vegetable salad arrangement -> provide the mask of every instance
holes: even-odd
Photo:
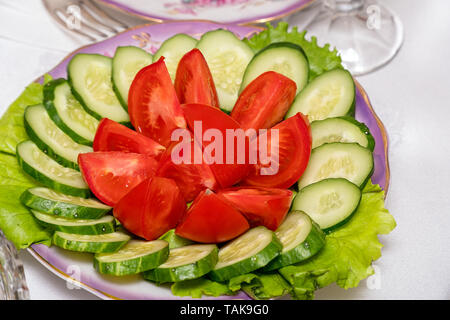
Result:
[[[69,250],[93,254],[93,266],[99,273],[117,276],[137,274],[156,284],[170,283],[173,295],[190,297],[233,295],[242,289],[254,299],[266,299],[289,294],[295,299],[312,299],[316,290],[335,282],[344,289],[351,288],[373,273],[371,263],[380,257],[382,245],[376,236],[389,233],[396,223],[384,207],[384,192],[370,180],[374,167],[372,151],[375,143],[367,127],[354,119],[355,87],[352,76],[341,65],[337,52],[305,39],[305,35],[281,22],[276,28],[272,26],[248,39],[239,40],[233,33],[221,29],[207,32],[198,40],[181,33],[165,41],[154,56],[137,47],[118,47],[113,58],[95,54],[77,54],[69,61],[67,79],[44,79],[44,84],[31,83],[0,120],[1,149],[0,225],[7,237],[20,249],[35,243],[51,244]],[[189,138],[183,147],[195,154],[210,147],[211,141],[198,140],[194,128],[199,120],[203,130],[212,129],[224,133],[229,129],[268,129],[262,135],[278,135],[278,173],[270,175],[260,174],[266,163],[176,163],[172,155],[179,150],[179,143],[170,139],[176,129],[189,129]]]

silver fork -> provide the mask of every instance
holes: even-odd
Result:
[[[112,16],[103,10],[92,0],[42,0],[46,9],[55,21],[65,29],[82,36],[92,41],[96,41],[107,38],[129,27],[127,23],[123,22]]]

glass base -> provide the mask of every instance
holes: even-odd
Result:
[[[338,1],[324,0],[284,19],[292,26],[297,25],[299,30],[307,30],[308,37],[317,36],[318,44],[322,45],[329,43],[332,47],[336,47],[341,56],[343,65],[354,75],[361,75],[372,71],[388,63],[396,54],[400,48],[403,41],[403,27],[401,22],[395,14],[375,1]]]
[[[11,242],[6,239],[2,231],[0,229],[0,300],[27,300],[30,298],[28,289],[25,278],[23,265],[18,256],[17,250]]]

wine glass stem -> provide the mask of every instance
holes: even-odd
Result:
[[[365,0],[324,0],[326,6],[327,6],[339,12],[347,12],[360,9],[363,7]]]

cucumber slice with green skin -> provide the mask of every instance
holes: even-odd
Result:
[[[53,244],[61,248],[72,251],[95,253],[107,253],[116,252],[126,244],[131,238],[123,232],[117,232],[99,235],[87,235],[73,234],[56,231],[53,236],[52,241]]]
[[[374,162],[372,152],[368,149],[363,147],[356,143],[328,143],[312,150],[310,159],[306,169],[298,183],[299,190],[311,184],[327,178],[344,178],[357,185],[362,189],[365,185],[372,174],[374,169]]]
[[[66,79],[56,79],[46,84],[43,89],[44,103],[46,109],[50,117],[57,126],[74,141],[77,143],[88,146],[92,146],[93,141],[99,121],[86,112],[79,102],[75,98]]]
[[[182,34],[177,34],[170,38],[164,41],[158,51],[154,54],[153,61],[154,62],[158,61],[163,55],[165,59],[164,61],[169,72],[172,82],[174,82],[178,65],[179,62],[184,55],[196,47],[198,41],[190,36],[186,34],[180,33]]]
[[[232,278],[239,275],[248,273],[263,267],[281,253],[282,245],[273,232],[262,226],[260,226],[249,230],[242,235],[223,246],[219,251],[219,259],[213,270],[208,274],[211,279],[221,282]]]
[[[73,94],[87,112],[98,120],[102,118],[108,118],[117,122],[128,125],[130,121],[128,114],[121,105],[114,92],[111,79],[112,69],[112,59],[103,55],[95,54],[77,54],[70,61],[67,68],[68,76],[68,80]]]
[[[301,190],[294,200],[293,205],[294,210],[300,210],[308,214],[320,227],[323,231],[328,232],[346,223],[357,209],[361,199],[362,194],[361,190],[358,186],[343,178],[337,178],[333,179],[327,179],[317,182],[306,187]]]
[[[158,239],[167,241],[169,244],[169,249],[173,249],[193,244],[194,242],[188,239],[183,238],[175,234],[175,229],[171,229],[161,236],[161,237]]]
[[[283,245],[283,248],[279,256],[278,256],[262,269],[263,272],[272,271],[280,268],[289,265],[303,261],[313,256],[319,252],[325,244],[325,235],[318,225],[312,221],[310,217],[303,212],[299,211],[291,211],[283,222],[275,232],[277,237]]]
[[[192,245],[171,249],[167,261],[156,268],[142,273],[145,279],[160,283],[169,282],[176,282],[185,280],[196,279],[208,273],[214,266],[217,262],[218,256],[218,250],[216,245],[210,244],[196,244]]]
[[[353,116],[355,108],[355,85],[352,76],[348,71],[341,69],[335,69],[323,73],[310,82],[296,97],[291,107],[287,113],[286,118],[293,116],[297,113],[300,112],[308,116],[310,122],[317,120],[321,120],[332,117],[336,117],[349,115]]]
[[[108,215],[98,219],[71,219],[59,217],[34,210],[31,211],[40,224],[53,230],[68,233],[74,234],[89,235],[97,235],[111,233],[115,232],[115,225],[114,216]]]
[[[17,145],[16,154],[20,167],[30,176],[45,186],[62,193],[78,197],[87,198],[91,197],[91,193],[88,186],[84,180],[80,172],[70,168],[63,167],[44,153],[30,140],[26,140]]]
[[[271,71],[277,72],[293,80],[297,86],[297,93],[304,89],[308,81],[309,73],[309,63],[305,53],[301,47],[292,43],[286,42],[277,42],[269,45],[257,53],[253,58],[248,65],[243,78],[242,84],[240,88],[240,93],[251,82],[264,72]]]
[[[157,267],[166,261],[169,255],[169,246],[167,242],[162,240],[147,241],[137,240],[131,240],[115,253],[97,253],[94,258],[94,267],[99,273],[118,276],[137,274]]]
[[[250,61],[254,55],[253,51],[249,46],[239,39],[230,31],[220,29],[205,33],[197,44],[197,48],[201,51],[205,58],[212,74],[218,96],[220,107],[226,111],[230,112],[237,100],[244,73]]]
[[[374,150],[375,145],[375,141],[368,128],[364,123],[361,123],[351,117],[345,116],[347,117],[342,117],[330,118],[322,120],[318,120],[311,123],[312,145],[313,149],[327,143],[341,142],[342,143],[356,143],[372,151]]]
[[[125,46],[123,47],[118,47],[113,58],[112,65],[112,81],[113,89],[119,101],[124,109],[128,111],[128,97],[129,89],[134,78],[138,71],[152,63],[152,55],[139,47],[131,46]]]
[[[91,147],[76,143],[57,126],[50,117],[43,105],[35,105],[26,107],[24,118],[24,125],[27,133],[31,140],[47,155],[63,166],[74,169],[79,170],[77,161],[79,153],[85,153],[94,152]]]
[[[66,195],[44,187],[34,187],[23,192],[20,198],[22,204],[30,208],[44,213],[71,219],[99,219],[112,209],[112,208],[102,203],[95,199],[87,199]]]

